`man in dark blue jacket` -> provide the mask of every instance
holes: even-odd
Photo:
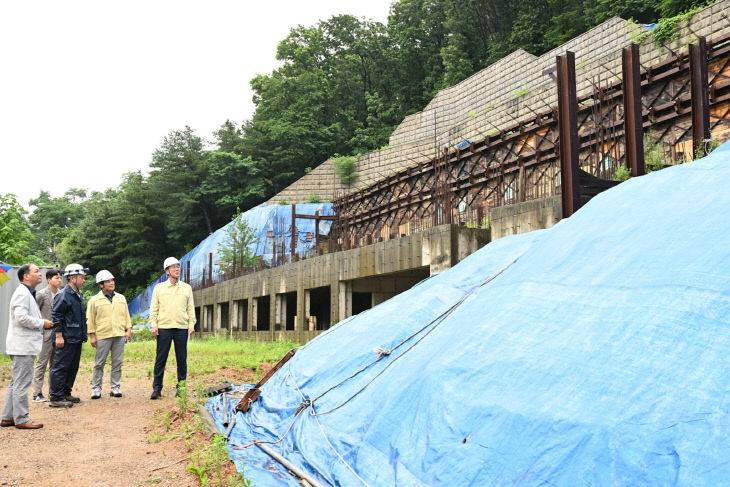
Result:
[[[87,341],[87,327],[83,296],[79,292],[85,281],[85,270],[80,264],[69,264],[63,273],[68,280],[68,285],[55,296],[52,312],[52,316],[55,329],[55,337],[53,363],[50,373],[50,407],[72,407],[74,403],[79,403],[80,399],[71,394],[80,363],[82,343]]]

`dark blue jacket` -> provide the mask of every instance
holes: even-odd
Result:
[[[56,332],[61,331],[65,342],[70,343],[81,343],[87,341],[87,329],[85,312],[83,300],[78,295],[68,284],[55,296],[52,312],[52,317]]]

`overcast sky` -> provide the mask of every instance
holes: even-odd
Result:
[[[269,73],[278,66],[275,57],[277,43],[296,25],[312,25],[342,12],[386,23],[391,0],[289,0],[127,1],[18,1],[0,3],[0,166],[2,170],[2,193],[14,192],[24,206],[43,189],[58,197],[70,187],[84,187],[95,191],[118,186],[123,173],[147,168],[153,151],[168,132],[189,125],[206,139],[228,118],[237,122],[250,118],[254,110],[249,82],[255,75]]]

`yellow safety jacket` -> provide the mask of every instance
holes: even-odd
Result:
[[[156,285],[153,290],[149,317],[151,326],[159,328],[176,328],[193,330],[196,322],[193,294],[191,286],[179,280],[174,287],[169,280]]]
[[[86,313],[88,333],[95,333],[97,339],[102,339],[123,336],[127,329],[131,329],[131,322],[125,297],[119,293],[114,293],[111,302],[101,291],[88,300]]]

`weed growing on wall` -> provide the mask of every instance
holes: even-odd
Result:
[[[335,173],[339,176],[342,183],[349,186],[357,177],[356,166],[357,162],[355,156],[339,156],[337,154],[331,158],[331,162],[335,170]]]

